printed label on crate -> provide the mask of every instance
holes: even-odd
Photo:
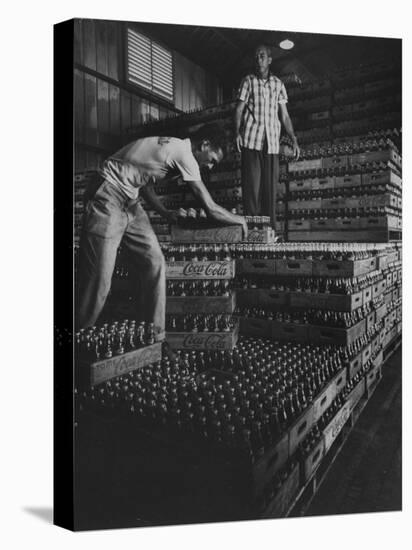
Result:
[[[268,228],[266,229],[249,229],[247,241],[257,243],[273,243],[275,236],[273,229]]]
[[[160,342],[121,355],[95,362],[89,365],[85,364],[81,365],[82,370],[87,369],[90,374],[90,385],[96,385],[110,379],[127,373],[131,371],[145,366],[161,359],[161,348],[162,344]]]
[[[166,268],[166,278],[171,279],[175,278],[178,279],[184,278],[191,279],[232,279],[235,275],[235,261],[231,260],[229,261],[195,261],[191,262],[184,261],[168,262]]]
[[[209,333],[211,332],[191,333],[167,332],[166,339],[172,348],[193,349],[191,350],[201,349],[220,350],[231,349],[236,345],[238,331],[236,330],[231,332]]]
[[[346,423],[350,416],[350,403],[346,402],[342,408],[337,414],[331,422],[325,429],[323,434],[325,443],[325,450],[328,451]]]

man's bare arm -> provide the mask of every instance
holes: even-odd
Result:
[[[242,226],[245,239],[247,236],[247,226],[245,218],[236,214],[233,214],[219,205],[214,201],[206,187],[202,181],[188,181],[187,183],[194,195],[210,218],[221,223],[229,225],[233,224]]]
[[[246,104],[246,102],[239,99],[236,105],[234,117],[234,130],[237,150],[240,152],[241,150],[241,145],[240,128],[242,119],[242,115]]]
[[[287,133],[291,139],[293,144],[293,153],[297,161],[300,155],[300,149],[298,145],[297,139],[295,135],[292,122],[290,118],[286,104],[279,104],[280,115],[280,119],[283,124],[285,129]]]

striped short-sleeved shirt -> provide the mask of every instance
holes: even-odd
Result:
[[[288,99],[285,87],[282,81],[274,75],[270,73],[267,80],[260,79],[254,74],[250,74],[243,79],[240,86],[237,99],[246,102],[241,129],[241,134],[243,147],[256,150],[262,150],[266,136],[269,154],[278,154],[281,126],[278,114],[278,105],[287,103]]]

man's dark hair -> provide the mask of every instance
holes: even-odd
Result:
[[[201,126],[193,132],[187,136],[193,141],[200,144],[202,141],[206,140],[210,142],[213,149],[217,150],[221,149],[224,150],[227,141],[225,133],[223,129],[220,124],[214,123],[208,123]]]

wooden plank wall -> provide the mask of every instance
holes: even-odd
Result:
[[[174,105],[156,99],[125,82],[125,34],[126,24],[121,22],[98,20],[76,19],[74,43],[75,68],[74,73],[75,101],[75,146],[76,170],[97,169],[105,158],[129,140],[130,129],[150,120],[157,120],[177,112],[207,107],[221,101],[221,87],[215,77],[175,51],[175,100]]]

